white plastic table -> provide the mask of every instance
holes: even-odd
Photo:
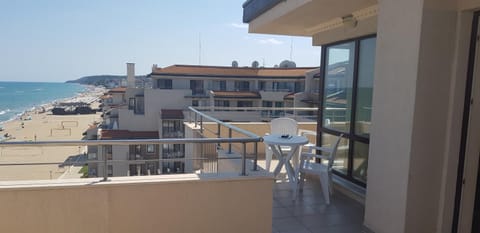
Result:
[[[270,146],[274,155],[278,158],[279,162],[277,166],[274,171],[274,176],[277,177],[283,165],[285,165],[286,170],[289,178],[289,181],[292,187],[292,190],[296,190],[297,175],[295,170],[292,166],[290,161],[297,151],[299,147],[308,143],[308,138],[303,136],[291,135],[287,138],[282,138],[282,135],[277,134],[268,135],[263,137],[263,141],[266,145]],[[292,149],[287,153],[283,153],[281,146],[288,146]]]

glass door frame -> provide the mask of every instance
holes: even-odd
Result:
[[[322,134],[325,133],[337,136],[344,134],[343,137],[349,140],[347,174],[344,174],[333,169],[333,173],[359,186],[366,187],[366,183],[353,177],[354,145],[357,142],[364,143],[369,145],[370,141],[369,137],[363,137],[355,134],[355,128],[356,114],[358,91],[358,83],[360,47],[360,42],[365,39],[376,38],[376,34],[371,34],[369,35],[363,36],[346,40],[339,41],[321,46],[321,57],[319,90],[323,93],[319,95],[319,105],[317,127],[317,145],[322,145]],[[352,95],[350,122],[349,128],[347,132],[338,131],[330,128],[324,127],[324,121],[323,117],[325,86],[327,67],[327,56],[328,48],[338,45],[345,44],[345,43],[354,42],[355,46],[354,55]]]

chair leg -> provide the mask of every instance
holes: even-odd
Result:
[[[329,176],[329,187],[330,195],[333,195],[334,194],[333,183],[332,176],[331,174],[327,175]]]
[[[298,185],[298,189],[301,194],[303,191],[304,186],[305,174],[301,172],[299,174]]]
[[[323,193],[326,204],[330,204],[330,187],[328,174],[319,174],[320,184],[321,182],[322,193]]]

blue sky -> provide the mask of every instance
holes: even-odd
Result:
[[[199,64],[199,36],[201,40],[201,65],[230,65],[233,60],[237,60],[241,66],[249,65],[255,60],[268,67],[290,58],[291,45],[293,44],[292,59],[300,66],[318,66],[320,62],[320,48],[311,46],[311,38],[248,34],[246,25],[242,24],[242,5],[245,0],[177,0],[173,1],[145,0],[88,0],[83,1],[73,0],[0,0],[0,81],[65,81],[88,75],[107,74],[126,74],[126,62],[136,62],[136,74],[148,74],[153,64],[157,64],[161,67],[177,64]]]

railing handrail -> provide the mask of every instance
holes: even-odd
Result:
[[[16,147],[20,146],[25,147],[52,146],[90,146],[113,145],[127,145],[150,144],[175,144],[198,143],[240,143],[261,142],[263,138],[255,135],[256,137],[228,138],[173,138],[151,139],[140,139],[118,140],[75,140],[53,141],[18,141],[14,142],[8,141],[4,142],[0,142],[0,147]]]
[[[247,136],[251,139],[255,140],[253,141],[244,141],[247,142],[259,142],[263,141],[263,138],[253,133],[235,126],[224,122],[219,120],[204,113],[190,106],[188,109],[193,112],[211,121],[221,125],[232,130]]]
[[[224,110],[234,110],[255,111],[262,111],[273,110],[298,111],[317,111],[318,109],[319,108],[303,107],[253,107],[218,107],[204,106],[198,107],[198,106],[194,108],[189,106],[189,110],[194,109],[197,111],[193,111],[195,112],[199,112],[198,110],[203,110],[208,111],[212,109],[215,110],[219,109]]]

